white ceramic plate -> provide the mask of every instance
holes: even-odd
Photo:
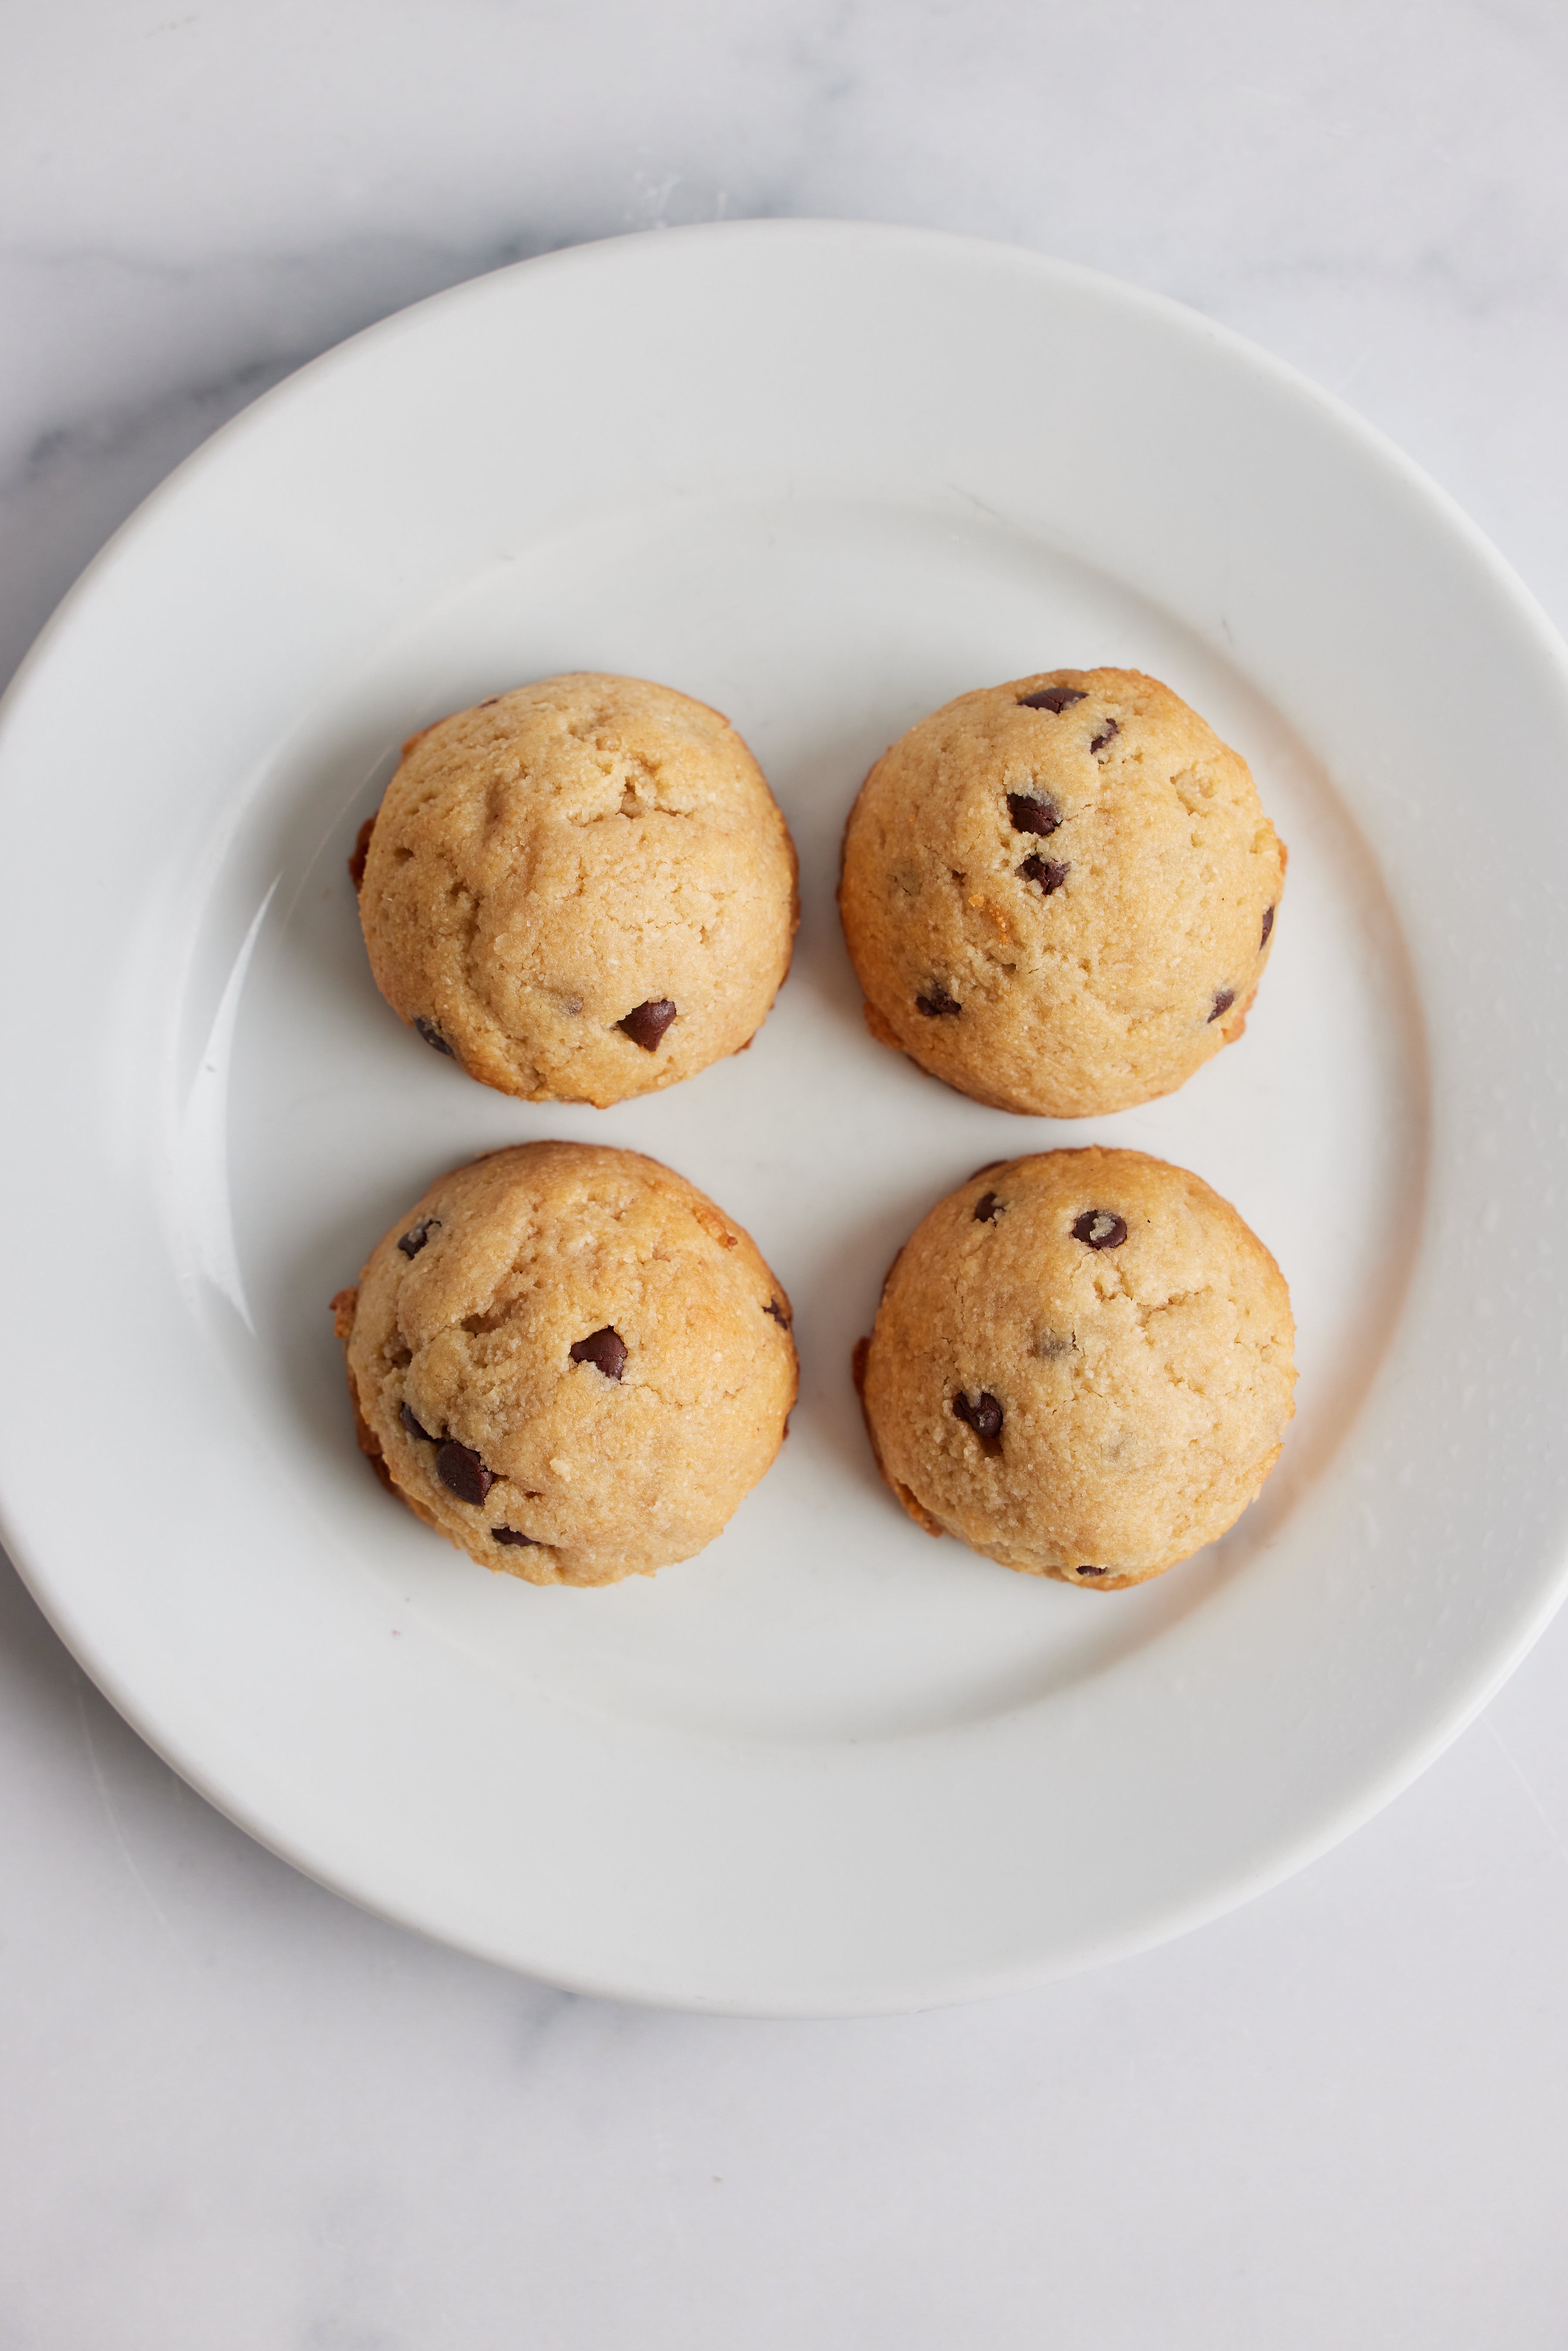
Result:
[[[270,395],[191,460],[121,533],[47,632],[10,701],[0,754],[6,855],[0,913],[12,1120],[0,1182],[7,1292],[0,1467],[8,1541],[51,1619],[129,1720],[209,1798],[299,1867],[392,1918],[565,1984],[670,2003],[781,2013],[881,2010],[992,1992],[1129,1949],[1219,1911],[1304,1862],[1385,1800],[1453,1736],[1534,1637],[1563,1591],[1565,1546],[1563,877],[1568,872],[1568,666],[1544,620],[1471,528],[1408,465],[1318,392],[1193,314],[1025,253],[881,228],[767,224],[689,231],[578,250],[476,282],[365,333]],[[495,1144],[554,1133],[638,1146],[691,1176],[748,1227],[795,1296],[805,1384],[785,1456],[707,1553],[655,1579],[586,1594],[486,1577],[385,1498],[358,1458],[326,1301],[433,1174]],[[1169,1102],[1071,1128],[980,1110],[869,1041],[831,896],[841,820],[869,761],[921,713],[961,690],[1042,666],[1110,663],[1163,675],[1247,755],[1292,856],[1273,961],[1247,1035]],[[1238,1205],[1286,1269],[1300,1320],[1300,1412],[1274,1480],[1225,1542],[1142,1591],[1106,1596],[1021,1578],[915,1531],[874,1480],[848,1372],[892,1250],[936,1196],[993,1156],[1093,1139],[1141,1146],[1195,1168]],[[666,1094],[608,1113],[521,1106],[475,1086],[398,1025],[371,985],[344,859],[410,731],[529,676],[582,666],[664,679],[727,711],[771,776],[802,852],[804,917],[795,972],[753,1050]]]

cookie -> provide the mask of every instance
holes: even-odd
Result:
[[[967,694],[918,722],[870,771],[846,826],[840,896],[842,923],[873,1035],[957,1089],[993,1107],[1061,1119],[1114,1112],[1174,1091],[1240,1031],[1270,951],[1287,855],[1261,808],[1247,764],[1166,686],[1136,672],[1059,670]]]
[[[655,1161],[628,1150],[542,1141],[492,1153],[438,1179],[378,1243],[354,1289],[332,1301],[362,1447],[393,1491],[423,1520],[485,1565],[538,1584],[601,1585],[691,1557],[715,1537],[776,1456],[798,1385],[789,1300],[747,1235],[692,1185]]]
[[[441,721],[413,738],[353,860],[364,935],[377,987],[403,1021],[481,1082],[531,1101],[583,1101],[601,1107],[668,1086],[747,1046],[787,974],[798,916],[797,861],[787,826],[755,758],[723,716],[668,687],[627,678],[580,673],[527,685]]]
[[[1103,1591],[1143,1583],[1223,1534],[1257,1494],[1277,1458],[1292,1408],[1294,1329],[1286,1283],[1273,1259],[1235,1210],[1196,1176],[1137,1152],[1088,1148],[1023,1157],[981,1170],[931,1210],[895,1260],[855,1366],[868,1428],[881,1472],[910,1515],[933,1534],[949,1533],[1005,1566]]]

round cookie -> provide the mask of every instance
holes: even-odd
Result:
[[[1241,1030],[1269,952],[1287,855],[1262,810],[1246,763],[1168,688],[1138,672],[1057,670],[966,695],[921,720],[871,768],[846,825],[840,897],[843,925],[873,1033],[956,1088],[994,1107],[1062,1119],[1113,1112],[1171,1092]]]
[[[332,1301],[363,1447],[387,1483],[421,1518],[486,1566],[536,1583],[604,1584],[690,1557],[712,1540],[775,1458],[798,1387],[789,1301],[750,1238],[686,1180],[639,1153],[563,1142],[540,1142],[497,1151],[439,1178],[373,1249],[358,1285]]]
[[[1277,1458],[1292,1407],[1294,1327],[1286,1284],[1272,1259],[1232,1207],[1193,1174],[1135,1152],[1092,1148],[1024,1157],[979,1171],[927,1214],[889,1270],[872,1337],[857,1349],[856,1374],[878,1468],[911,1516],[934,1534],[947,1532],[1009,1568],[1106,1591],[1144,1582],[1220,1536],[1256,1495]]]
[[[351,863],[375,982],[401,1018],[482,1082],[528,1100],[581,1100],[601,1107],[673,1084],[748,1044],[787,974],[798,916],[797,861],[786,823],[753,757],[724,716],[672,689],[639,680],[580,673],[529,684],[447,718],[413,737]]]

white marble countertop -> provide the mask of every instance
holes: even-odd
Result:
[[[747,2351],[987,2351],[1560,2347],[1568,2328],[1568,1618],[1561,1620],[1479,1723],[1395,1807],[1302,1878],[1185,1942],[1024,1999],[896,2022],[771,2026],[621,2010],[519,1980],[363,1917],[247,1842],[145,1750],[78,1672],[7,1569],[0,1584],[1,2041],[0,2343],[16,2351],[413,2351],[438,2345]],[[716,216],[799,213],[931,224],[1032,245],[1161,289],[1244,331],[1346,397],[1447,485],[1567,627],[1568,16],[1550,0],[1309,0],[1300,8],[1051,0],[674,0],[655,13],[616,0],[214,0],[165,16],[147,0],[16,0],[0,94],[0,257],[8,359],[0,390],[0,667],[5,674],[107,534],[175,462],[263,388],[371,319],[503,261],[588,237]]]

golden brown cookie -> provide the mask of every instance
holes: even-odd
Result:
[[[857,1351],[856,1375],[881,1473],[914,1519],[1018,1570],[1107,1591],[1143,1582],[1222,1535],[1256,1495],[1277,1458],[1293,1407],[1293,1324],[1287,1286],[1273,1259],[1232,1207],[1193,1174],[1135,1152],[1089,1148],[1025,1157],[981,1170],[929,1212],[890,1270],[872,1335]]]
[[[337,1333],[344,1343],[361,1444],[392,1488],[421,1518],[486,1566],[537,1583],[603,1584],[690,1557],[715,1537],[776,1456],[798,1385],[789,1301],[749,1238],[693,1186],[654,1160],[625,1150],[544,1141],[496,1152],[439,1178],[373,1249],[357,1287],[332,1301]]]
[[[754,758],[724,716],[670,688],[633,679],[579,673],[525,686],[442,721],[413,737],[351,862],[374,978],[399,1017],[484,1083],[529,1100],[581,1100],[601,1107],[669,1085],[747,1046],[787,974],[798,914],[796,857],[786,823]]]
[[[1056,1118],[1116,1112],[1173,1091],[1240,1030],[1266,961],[1283,882],[1286,852],[1261,809],[1247,764],[1166,686],[1136,672],[1058,670],[966,695],[917,723],[870,771],[846,826],[839,902],[872,1032],[955,1087],[992,1106]]]

